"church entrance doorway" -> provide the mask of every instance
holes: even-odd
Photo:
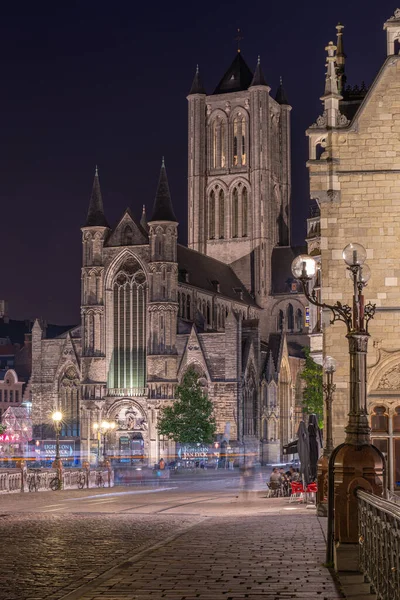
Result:
[[[116,422],[116,427],[112,435],[113,463],[124,465],[135,465],[137,466],[147,464],[148,460],[148,426],[147,415],[144,409],[139,403],[129,399],[125,399],[116,402],[109,408],[108,415]]]
[[[141,432],[127,431],[121,430],[123,431],[117,431],[117,437],[119,434],[118,445],[118,462],[124,464],[128,463],[133,464],[142,463],[145,459],[144,440]]]

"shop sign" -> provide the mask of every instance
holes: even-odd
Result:
[[[36,455],[42,460],[55,458],[56,454],[56,442],[50,441],[43,441],[38,445],[36,445],[35,450]],[[61,458],[73,458],[75,450],[75,442],[71,441],[72,442],[60,442],[59,447],[59,453]]]
[[[5,433],[0,435],[0,442],[7,442],[12,443],[19,442],[20,438],[20,435],[16,433],[14,434],[9,433]]]
[[[207,459],[209,452],[208,446],[182,446],[178,451],[178,455],[182,460],[186,460]]]

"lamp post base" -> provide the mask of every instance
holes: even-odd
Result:
[[[317,511],[317,516],[327,517],[328,513],[328,477],[329,457],[324,455],[318,460],[317,467],[317,495],[316,499]]]
[[[339,543],[334,545],[334,560],[335,570],[338,572],[355,572],[359,571],[359,543]]]
[[[334,494],[334,532],[335,566],[336,570],[341,570],[346,564],[346,553],[351,554],[351,547],[357,547],[357,561],[358,559],[358,541],[359,537],[358,524],[358,507],[357,490],[362,489],[382,498],[384,491],[384,477],[385,463],[383,455],[375,446],[369,444],[357,445],[344,443],[339,449],[335,457],[333,468]],[[348,566],[345,570],[354,570]],[[349,564],[352,562],[349,556]]]

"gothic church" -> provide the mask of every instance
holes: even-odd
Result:
[[[214,404],[218,429],[216,441],[225,442],[240,462],[247,452],[263,463],[281,461],[284,446],[294,438],[301,412],[300,374],[303,346],[308,345],[304,299],[290,273],[290,265],[295,252],[290,246],[290,107],[281,82],[273,99],[259,61],[253,74],[239,51],[212,95],[205,92],[197,69],[188,97],[189,111],[188,153],[188,248],[177,243],[178,227],[163,161],[150,222],[144,212],[139,223],[128,208],[117,225],[111,228],[106,218],[97,169],[87,219],[82,229],[82,266],[81,325],[55,338],[49,338],[38,320],[32,330],[33,363],[31,383],[35,439],[51,438],[51,412],[57,407],[64,415],[62,435],[73,441],[84,459],[96,461],[97,437],[92,424],[106,418],[116,423],[108,439],[107,452],[115,456],[129,456],[151,465],[160,459],[173,460],[175,445],[158,437],[157,416],[161,407],[174,401],[175,388],[190,365],[200,374],[202,385]]]

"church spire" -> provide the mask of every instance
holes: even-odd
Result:
[[[189,95],[200,94],[204,94],[206,93],[201,80],[200,77],[199,71],[199,67],[197,64],[195,74],[190,91],[189,90]]]
[[[146,231],[148,230],[148,224],[147,220],[146,211],[145,205],[143,205],[142,214],[140,221],[140,224],[142,228]]]
[[[341,95],[344,90],[346,82],[345,68],[346,54],[344,53],[343,36],[343,32],[344,26],[339,22],[336,27],[337,33],[337,40],[336,63],[336,71],[338,83],[338,90]]]
[[[338,96],[338,91],[337,78],[335,68],[335,53],[336,47],[331,40],[325,48],[328,54],[327,59],[327,68],[325,82],[324,99],[329,96]]]
[[[85,227],[97,226],[100,227],[109,227],[104,213],[102,197],[99,180],[98,169],[97,165],[96,165],[92,191],[89,206]]]
[[[251,82],[250,87],[259,86],[267,86],[261,65],[260,56],[258,56],[257,66],[256,67],[253,78]]]
[[[175,216],[171,200],[168,182],[165,165],[163,156],[157,191],[153,207],[153,212],[151,221],[168,221],[177,222],[176,216]]]
[[[289,107],[289,103],[283,85],[283,80],[281,75],[280,79],[280,83],[275,97],[276,102],[277,102],[282,105],[288,105]]]

